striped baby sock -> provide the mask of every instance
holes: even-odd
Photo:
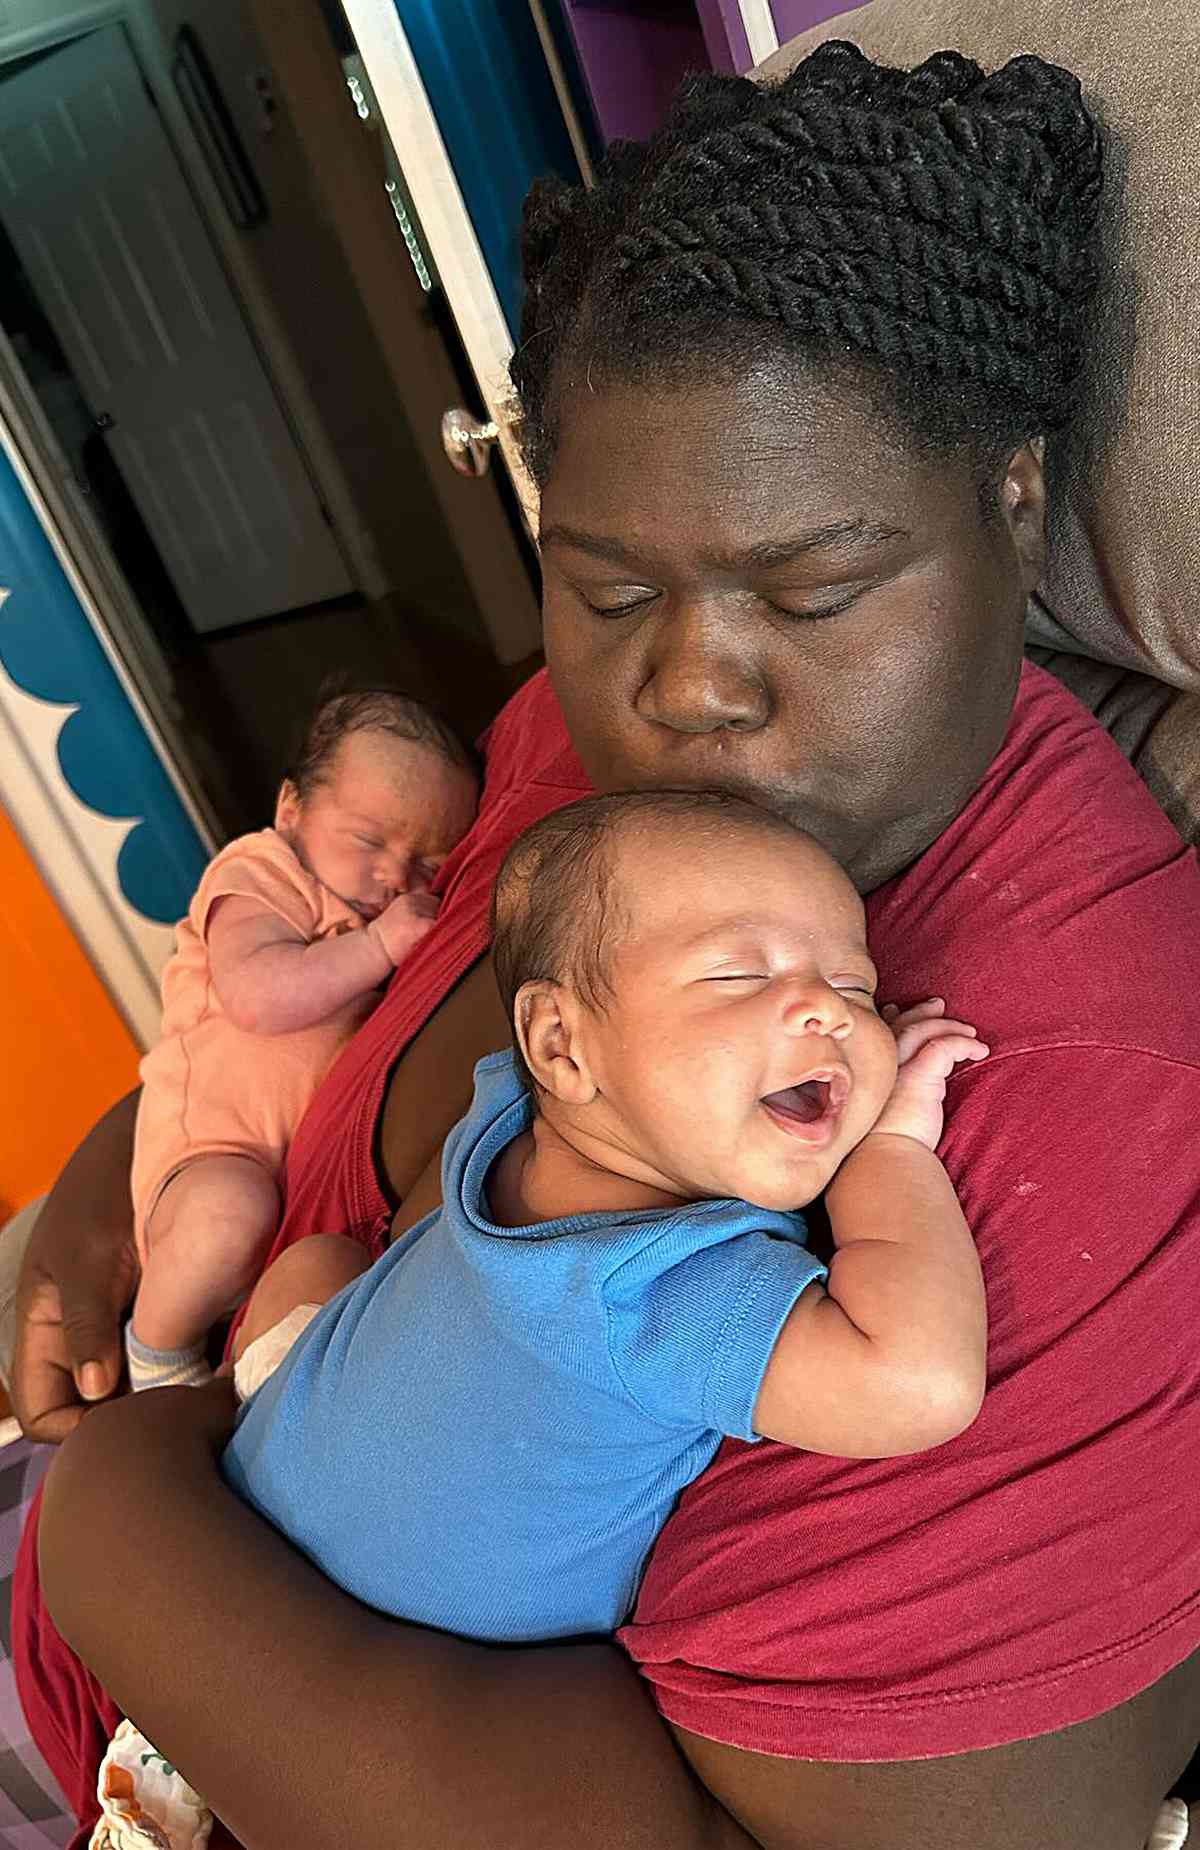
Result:
[[[125,1344],[130,1386],[136,1392],[147,1388],[186,1385],[203,1385],[212,1379],[212,1371],[206,1359],[206,1342],[204,1338],[182,1349],[162,1350],[152,1348],[139,1342],[129,1321],[125,1331]]]

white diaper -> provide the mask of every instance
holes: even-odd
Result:
[[[294,1308],[288,1315],[249,1345],[236,1364],[233,1377],[235,1389],[240,1401],[247,1401],[276,1370],[296,1340],[322,1307],[315,1304],[303,1304]]]
[[[1165,1801],[1160,1809],[1152,1834],[1146,1850],[1182,1850],[1189,1837],[1189,1808],[1181,1799],[1173,1798]]]

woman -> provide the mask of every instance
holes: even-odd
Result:
[[[282,1244],[325,1227],[377,1242],[436,1200],[440,1140],[467,1102],[473,1061],[505,1038],[485,958],[487,889],[504,846],[525,823],[588,786],[720,785],[764,802],[824,840],[865,891],[886,996],[944,993],[988,1038],[993,1058],[952,1087],[943,1154],[973,1223],[987,1275],[992,1333],[989,1399],[970,1434],[922,1458],[863,1465],[727,1444],[666,1526],[622,1642],[507,1653],[388,1623],[330,1587],[224,1490],[214,1464],[231,1416],[220,1389],[117,1403],[85,1421],[52,1476],[40,1549],[50,1610],[116,1699],[203,1790],[243,1844],[770,1846],[907,1850],[966,1840],[983,1850],[1136,1850],[1195,1743],[1200,1691],[1194,1563],[1200,1363],[1174,1306],[1196,1299],[1200,1188],[1185,1149],[1200,1110],[1200,997],[1177,976],[1200,956],[1200,873],[1146,793],[1083,709],[1021,658],[1023,608],[1044,559],[1042,436],[1066,423],[1092,281],[1100,151],[1073,79],[1030,58],[989,77],[949,52],[905,76],[832,44],[771,91],[723,78],[695,82],[649,148],[616,150],[593,194],[537,190],[526,221],[527,310],[514,371],[542,501],[549,675],[522,691],[493,728],[480,821],[447,870],[440,922],[331,1076],[292,1149]],[[43,1218],[25,1272],[17,1392],[26,1421],[58,1433],[76,1419],[76,1392],[110,1384],[113,1318],[129,1292],[126,1110],[117,1109],[72,1162]],[[63,1648],[40,1604],[28,1535],[14,1603],[14,1644],[34,1732],[83,1812],[112,1707]],[[188,1689],[162,1671],[185,1631],[195,1655]],[[96,1580],[139,1591],[96,1600]]]

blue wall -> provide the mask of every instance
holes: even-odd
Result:
[[[533,179],[550,171],[578,181],[579,170],[526,0],[396,0],[397,8],[514,339],[520,319],[519,232],[522,201]]]
[[[184,914],[206,861],[206,851],[91,628],[6,456],[0,451],[0,586],[11,592],[0,608],[0,665],[22,690],[43,700],[79,706],[63,725],[56,748],[65,780],[82,802],[107,817],[140,819],[123,844],[118,863],[119,884],[128,903],[151,920],[172,924]]]

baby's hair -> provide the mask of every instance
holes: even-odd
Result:
[[[612,961],[631,922],[616,876],[615,845],[624,831],[661,825],[726,839],[731,826],[795,838],[796,831],[782,819],[740,797],[721,792],[669,789],[588,797],[551,812],[527,829],[511,846],[497,875],[492,904],[493,963],[502,1001],[511,1025],[518,993],[526,982],[549,981],[572,989],[591,1009],[600,1010],[613,999]],[[517,1067],[536,1097],[536,1085],[516,1044]]]
[[[307,726],[286,776],[304,802],[329,776],[340,745],[352,734],[375,732],[429,747],[452,765],[480,779],[480,764],[476,753],[460,739],[453,727],[440,713],[399,689],[383,686],[323,689],[316,711]]]
[[[511,377],[521,406],[526,460],[542,485],[552,470],[565,394],[616,380],[661,390],[760,360],[798,363],[859,398],[863,409],[921,451],[968,454],[983,476],[1024,440],[1067,424],[1087,336],[1085,313],[1098,273],[1096,229],[1103,174],[1101,140],[1074,75],[1031,55],[1018,56],[991,75],[957,52],[941,51],[910,72],[875,63],[846,41],[822,45],[775,83],[709,73],[685,80],[662,127],[646,144],[614,142],[588,191],[554,179],[537,182],[526,201],[523,240],[526,297]]]

